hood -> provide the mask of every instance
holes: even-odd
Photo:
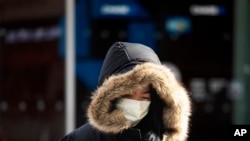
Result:
[[[103,63],[101,71],[99,77],[98,84],[99,86],[103,83],[104,79],[112,75],[126,72],[132,69],[134,66],[143,62],[152,62],[157,64],[161,64],[161,63],[158,57],[153,50],[149,47],[142,44],[136,43],[120,42],[116,42],[111,46],[106,55]]]
[[[114,108],[114,101],[121,97],[131,93],[141,87],[147,85],[151,84],[161,99],[167,106],[163,108],[163,123],[165,130],[165,136],[164,141],[185,141],[188,135],[189,123],[189,118],[191,114],[191,103],[190,98],[185,88],[178,82],[173,73],[170,69],[165,66],[160,64],[157,60],[143,61],[134,65],[124,72],[118,71],[118,73],[114,75],[110,72],[115,72],[119,66],[114,62],[117,62],[113,60],[116,69],[114,69],[108,73],[105,73],[107,77],[103,80],[101,84],[93,93],[92,100],[88,108],[87,114],[89,119],[90,124],[99,130],[106,133],[119,133],[131,127],[132,123],[124,117],[122,111]],[[130,62],[129,59],[128,54],[121,54],[127,57],[122,65]],[[140,59],[151,59],[142,55]],[[112,54],[107,55],[112,58]],[[112,63],[111,59],[109,63]]]

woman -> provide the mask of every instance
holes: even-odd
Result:
[[[177,80],[172,72],[166,66],[162,65],[156,53],[150,48],[144,45],[136,43],[116,42],[110,48],[105,57],[98,81],[98,87],[93,94],[91,101],[87,110],[88,122],[64,137],[61,141],[184,141],[188,139],[189,120],[191,113],[191,103],[190,98],[185,89]]]

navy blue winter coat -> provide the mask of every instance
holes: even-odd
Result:
[[[92,99],[88,107],[87,112],[88,122],[77,129],[64,136],[61,141],[184,141],[188,138],[189,120],[191,113],[191,104],[189,96],[186,90],[176,78],[173,72],[169,68],[164,65],[162,65],[156,53],[150,48],[144,45],[136,43],[116,42],[110,48],[104,60],[99,79],[98,88],[93,92]],[[135,127],[132,127],[131,121],[127,120],[124,116],[121,110],[117,109],[115,105],[116,100],[128,94],[142,86],[143,85],[150,85],[154,91],[153,95],[157,96],[156,101],[151,101],[150,110],[146,117]]]

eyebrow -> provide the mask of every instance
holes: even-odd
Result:
[[[143,93],[150,93],[150,90],[145,90],[147,91],[143,91]]]

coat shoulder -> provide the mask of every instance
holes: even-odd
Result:
[[[92,127],[89,123],[87,123],[79,127],[70,133],[66,135],[58,141],[81,141],[85,140],[90,141],[97,141],[98,135],[97,137],[98,131]]]

